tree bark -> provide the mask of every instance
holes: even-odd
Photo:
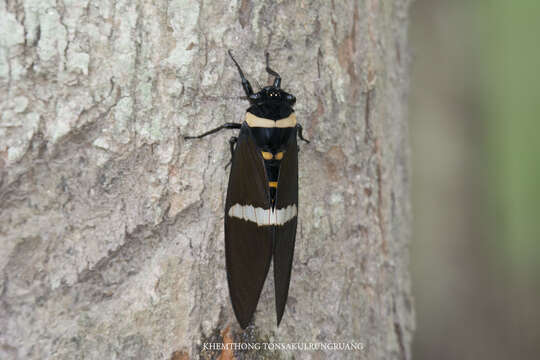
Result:
[[[0,2],[0,89],[2,114],[0,128],[0,359],[132,359],[251,358],[315,358],[410,359],[410,343],[414,325],[408,269],[409,212],[409,176],[406,111],[408,77],[407,0],[325,1],[167,1],[9,0]],[[228,176],[228,133],[193,141],[184,141],[182,135],[195,134],[229,121],[241,122],[247,107],[236,70],[225,51],[231,48],[252,82],[268,83],[264,67],[264,50],[271,52],[271,65],[283,76],[283,88],[297,96],[296,114],[311,144],[301,144],[299,227],[288,305],[281,326],[276,328],[272,276],[270,271],[253,323],[244,333],[234,319],[227,288],[223,239],[223,209]],[[207,350],[204,342],[231,342],[316,343],[363,342],[362,352],[338,351]]]

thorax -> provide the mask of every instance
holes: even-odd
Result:
[[[256,116],[250,112],[247,112],[245,122],[250,128],[257,145],[262,151],[266,151],[276,153],[284,149],[287,145],[288,141],[296,126],[296,116],[294,112],[284,118],[276,120],[269,119]]]

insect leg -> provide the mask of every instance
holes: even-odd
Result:
[[[234,136],[229,139],[231,158],[233,155],[236,143],[237,143],[238,137]]]
[[[234,136],[229,139],[229,140],[231,156],[231,160],[226,164],[225,169],[232,163],[232,158],[238,138],[235,136]]]
[[[279,89],[280,87],[281,79],[280,75],[269,67],[269,54],[270,53],[266,52],[266,70],[270,75],[275,76],[274,84],[273,86]]]
[[[233,56],[231,50],[228,50],[228,53],[232,60],[235,64],[237,68],[240,75],[242,81],[242,85],[247,96],[249,97],[254,94],[251,86],[249,82],[245,77],[243,72],[241,68]]]
[[[302,134],[303,129],[301,125],[300,124],[296,124],[297,132],[299,138],[307,143],[310,143],[310,141],[304,138]]]
[[[240,129],[242,125],[238,123],[226,123],[216,128],[197,136],[184,136],[184,139],[199,139],[208,135],[213,134],[221,130],[226,129]]]

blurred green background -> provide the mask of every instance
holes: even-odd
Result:
[[[540,49],[540,0],[453,0],[415,0],[411,9],[410,39],[412,48],[410,130],[413,153],[413,181],[414,233],[411,258],[417,325],[413,349],[413,359],[540,359]]]

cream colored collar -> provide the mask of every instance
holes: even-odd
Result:
[[[274,120],[263,118],[258,117],[247,111],[245,121],[250,127],[277,128],[284,128],[295,127],[297,122],[295,113],[293,113],[286,118],[278,120]]]

